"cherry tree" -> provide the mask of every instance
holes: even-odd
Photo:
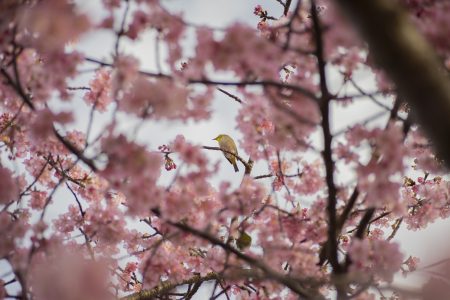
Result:
[[[276,0],[281,16],[259,5],[247,13],[259,22],[255,28],[238,22],[224,28],[201,26],[186,21],[182,14],[169,10],[161,0],[96,0],[101,7],[101,17],[93,18],[80,8],[82,1],[56,0],[4,0],[0,2],[0,159],[0,299],[279,299],[443,299],[450,290],[447,258],[427,266],[419,266],[420,259],[402,251],[396,236],[400,228],[420,231],[436,220],[450,217],[450,190],[445,168],[450,165],[450,82],[447,75],[450,69],[450,2],[435,0],[315,0],[306,1]],[[235,121],[241,135],[236,156],[241,172],[235,174],[240,184],[234,187],[227,178],[219,178],[219,165],[208,154],[223,151],[218,147],[190,142],[182,133],[161,145],[151,143],[139,142],[135,134],[147,122],[202,122],[210,120],[218,94],[240,108]],[[113,34],[116,40],[107,57],[97,57],[76,47],[80,40],[99,31]],[[137,43],[149,31],[155,38],[155,69],[145,69],[137,57],[127,52],[124,43]],[[371,102],[383,109],[362,120],[357,118],[340,131],[332,124],[341,111],[358,106],[362,101]],[[418,272],[425,274],[423,285],[403,289],[394,282],[394,276],[410,276]],[[360,70],[369,70],[377,82],[373,89],[367,90],[357,75]],[[131,131],[123,126],[132,120],[136,125]],[[185,43],[188,35],[195,37],[191,43]]]

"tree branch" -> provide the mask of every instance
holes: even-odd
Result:
[[[218,147],[206,146],[202,146],[202,148],[208,150],[221,151],[225,153],[233,155],[237,159],[244,165],[246,170],[249,168],[250,168],[250,163],[245,161],[245,160],[238,155],[232,152],[222,149]]]
[[[330,123],[329,108],[331,96],[328,90],[325,70],[326,66],[323,50],[322,32],[314,0],[311,3],[311,13],[313,21],[314,35],[316,46],[315,56],[317,57],[320,80],[321,97],[320,104],[320,109],[322,116],[322,129],[324,141],[323,159],[324,161],[326,172],[326,181],[328,189],[328,201],[327,206],[328,222],[328,238],[326,250],[327,252],[327,256],[333,268],[334,272],[340,272],[341,267],[338,260],[337,247],[337,225],[336,198],[337,190],[334,181],[334,162],[332,158],[332,136],[330,128]]]
[[[219,85],[228,86],[269,86],[278,88],[283,89],[288,89],[301,94],[314,101],[318,101],[315,93],[305,88],[298,85],[290,84],[271,80],[249,81],[244,80],[242,81],[220,81],[205,79],[199,79],[191,78],[186,81],[190,84]],[[165,78],[172,79],[171,75],[160,73],[156,73],[145,71],[139,71],[139,74],[150,77]],[[105,62],[92,58],[85,58],[85,60],[99,65],[101,66],[114,67],[114,64]]]
[[[92,171],[96,172],[97,168],[92,160],[86,157],[83,152],[78,149],[71,143],[67,140],[57,131],[55,127],[53,127],[53,129],[54,133],[57,138],[67,149],[88,166],[90,167]]]
[[[217,88],[217,90],[221,92],[231,98],[237,102],[242,104],[242,100],[240,98],[221,88]]]
[[[164,282],[157,286],[151,289],[145,290],[120,298],[122,300],[149,300],[165,294],[179,286],[190,284],[197,284],[212,280],[221,280],[220,276],[214,272],[210,272],[204,276],[196,275],[186,280],[178,282],[172,282],[168,281]]]

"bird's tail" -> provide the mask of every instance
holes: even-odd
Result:
[[[233,165],[235,172],[239,172],[239,170],[236,162],[234,162]]]

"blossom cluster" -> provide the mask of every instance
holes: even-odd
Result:
[[[372,62],[372,52],[332,1],[273,1],[282,6],[283,16],[273,16],[271,10],[258,5],[253,10],[256,28],[237,21],[222,29],[192,24],[157,0],[95,1],[102,9],[101,19],[89,15],[78,1],[62,0],[28,1],[0,1],[0,269],[0,299],[111,299],[148,294],[156,298],[192,298],[204,282],[214,281],[213,298],[233,294],[236,299],[322,299],[341,293],[341,298],[372,299],[376,297],[368,287],[391,283],[400,271],[406,276],[419,270],[419,258],[401,247],[401,240],[394,240],[401,227],[415,232],[438,220],[450,218],[450,184],[443,161],[433,150],[433,141],[426,136],[394,83]],[[214,113],[222,114],[226,107],[214,103],[219,92],[238,108],[235,119],[226,120],[224,131],[239,130],[238,163],[246,166],[232,178],[221,178],[217,161],[207,154],[220,149],[189,141],[189,134],[172,137],[147,125],[161,124],[175,126],[210,121]],[[400,2],[414,24],[436,50],[444,68],[450,69],[449,3],[436,0],[404,0]],[[341,132],[334,127],[340,110],[358,108],[362,101],[370,101],[383,109],[385,120],[376,115],[363,120],[356,118]],[[94,57],[80,46],[85,38],[108,32],[116,41],[104,58]],[[153,70],[126,47],[149,42],[156,51]],[[433,289],[449,291],[445,270],[423,287],[423,295],[432,295]],[[360,70],[372,72],[374,93],[367,92],[358,86]],[[162,137],[166,140],[158,146],[155,140]]]

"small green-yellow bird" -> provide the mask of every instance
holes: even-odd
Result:
[[[237,155],[237,148],[235,143],[233,139],[229,136],[224,134],[221,134],[212,140],[216,140],[219,144],[219,148],[226,151],[230,152],[236,155]],[[237,165],[236,158],[235,156],[229,153],[223,152],[224,155],[227,160],[233,165],[235,172],[238,172],[239,170]]]

